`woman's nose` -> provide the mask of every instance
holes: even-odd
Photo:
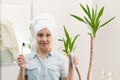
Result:
[[[48,40],[47,39],[47,37],[45,36],[41,39],[44,41]]]

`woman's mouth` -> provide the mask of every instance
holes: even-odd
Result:
[[[48,43],[42,43],[40,44],[44,47],[48,45]]]

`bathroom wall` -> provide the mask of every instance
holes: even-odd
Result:
[[[116,16],[116,18],[110,23],[99,30],[97,34],[97,38],[96,36],[94,47],[95,45],[94,57],[93,74],[93,80],[100,80],[100,76],[101,77],[103,76],[101,75],[105,73],[105,79],[103,80],[108,80],[108,74],[111,73],[112,73],[113,79],[111,80],[120,80],[120,61],[119,63],[120,59],[120,25],[119,27],[120,23],[120,12],[119,7],[120,9],[120,3],[119,5],[120,1],[118,0],[92,0],[92,2],[93,6],[98,5],[98,8],[102,7],[100,6],[105,6],[104,15],[103,13],[102,21],[104,21],[114,16]]]

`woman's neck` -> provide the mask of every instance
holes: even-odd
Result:
[[[42,60],[44,60],[47,54],[50,54],[48,53],[52,50],[50,49],[45,49],[37,48],[37,53]]]

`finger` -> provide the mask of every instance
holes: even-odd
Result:
[[[24,61],[24,58],[22,57],[18,57],[18,59],[16,60],[23,59]]]
[[[16,61],[18,62],[25,62],[21,59],[19,60]]]
[[[23,56],[25,55],[21,54],[18,56],[25,57]]]
[[[24,55],[23,54],[19,54],[18,58],[19,57],[24,57]]]
[[[22,62],[18,62],[19,67],[20,66],[24,65],[24,63]]]
[[[75,61],[74,64],[78,64],[78,61]]]
[[[21,62],[25,63],[25,60],[21,59],[20,59],[18,60],[17,61],[17,62]]]
[[[77,58],[74,62],[76,64],[80,63],[79,62]]]
[[[25,63],[25,60],[23,59],[18,59],[17,62],[21,62]]]
[[[77,56],[74,56],[74,65],[77,66],[79,62]]]
[[[24,59],[24,57],[22,56],[18,56],[17,60],[18,59]]]

